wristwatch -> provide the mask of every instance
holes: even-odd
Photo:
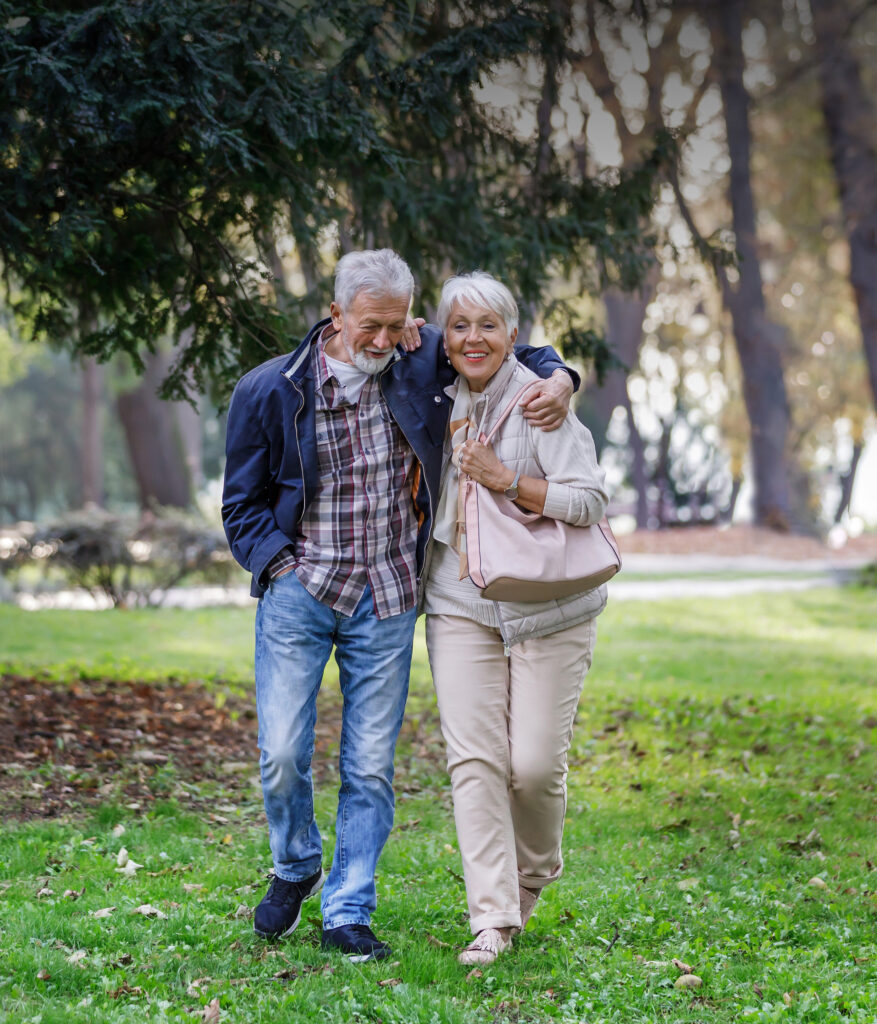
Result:
[[[521,470],[518,469],[510,486],[503,491],[504,495],[510,500],[515,502],[518,498],[518,484],[521,474]]]

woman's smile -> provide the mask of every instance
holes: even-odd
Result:
[[[466,378],[472,391],[480,392],[497,371],[512,349],[517,330],[509,331],[503,318],[495,311],[483,306],[457,302],[453,306],[445,333],[446,344],[448,356],[455,370]]]

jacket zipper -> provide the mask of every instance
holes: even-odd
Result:
[[[398,420],[393,416],[394,421],[420,464],[422,476],[428,495],[430,506],[431,519],[429,531],[424,548],[424,563],[416,577],[415,581],[419,591],[421,580],[427,565],[426,552],[433,533],[435,521],[436,506],[422,462],[415,447],[411,442]],[[383,391],[382,378],[388,367],[379,376],[379,387],[380,395],[386,403],[392,415],[392,408]]]
[[[301,454],[301,446],[298,428],[298,421],[304,406],[304,395],[297,383],[293,381],[290,377],[285,377],[296,391],[299,398],[299,406],[294,417],[293,423],[295,432],[297,456],[299,461],[303,492],[303,497],[301,511],[296,522],[301,522],[303,518],[306,504],[304,499],[305,479],[304,467]]]
[[[503,653],[506,658],[510,658],[511,646],[506,634],[504,626],[505,625],[500,606],[500,602],[494,601],[493,603],[495,607],[497,616],[499,623],[499,631],[503,641]]]

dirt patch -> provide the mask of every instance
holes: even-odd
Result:
[[[779,533],[767,529],[743,525],[737,525],[724,528],[692,526],[652,531],[638,531],[618,537],[622,553],[662,554],[673,555],[696,554],[732,557],[737,556],[761,556],[779,559],[798,560],[828,560],[842,564],[850,561],[877,560],[877,533],[867,533],[855,538],[850,538],[842,547],[834,548],[816,538]]]
[[[144,812],[155,799],[184,797],[190,807],[209,803],[219,791],[232,800],[236,792],[258,797],[257,721],[253,702],[221,691],[209,691],[199,683],[135,683],[82,679],[65,684],[32,677],[1,675],[0,680],[0,814],[17,818],[51,818],[112,799],[139,806]],[[433,714],[406,719],[400,739],[400,756],[397,760],[397,787],[417,792],[423,765],[431,773],[443,767],[444,757]],[[341,720],[340,695],[325,687],[319,701],[313,771],[316,785],[337,779],[337,749]]]

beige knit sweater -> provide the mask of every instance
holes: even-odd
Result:
[[[514,409],[499,431],[492,447],[502,463],[526,476],[543,477],[548,483],[544,514],[580,527],[598,522],[604,515],[608,499],[590,431],[571,413],[558,430],[547,432],[529,425],[520,408]],[[552,601],[533,603],[495,602],[484,599],[469,578],[458,580],[459,554],[445,543],[434,541],[427,556],[426,582],[422,606],[425,613],[460,615],[498,629],[508,645],[575,625],[600,613],[607,602],[605,585],[583,594]],[[505,363],[480,395],[475,396],[471,418],[480,424],[483,415],[486,433],[516,392],[525,384],[539,378],[514,359],[512,367]],[[445,489],[449,474],[458,472],[450,463],[450,452],[447,443],[442,480]],[[456,384],[445,390],[455,398]]]

